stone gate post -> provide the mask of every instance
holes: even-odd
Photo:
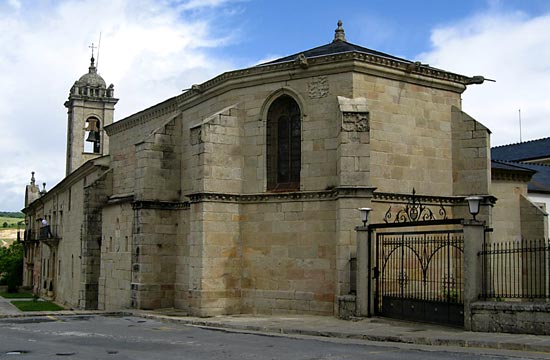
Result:
[[[356,308],[357,316],[366,316],[371,317],[374,313],[374,295],[375,287],[374,287],[372,270],[374,266],[373,263],[374,255],[373,257],[374,248],[372,245],[372,240],[369,236],[368,226],[359,226],[355,228],[357,235],[357,264],[356,289],[357,287]]]
[[[470,305],[477,300],[482,290],[482,259],[477,255],[483,248],[485,232],[485,222],[474,220],[464,220],[464,296],[464,330],[472,330],[472,323]]]

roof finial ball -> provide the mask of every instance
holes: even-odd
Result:
[[[333,42],[340,41],[347,41],[345,37],[345,32],[342,26],[343,24],[341,20],[339,20],[337,24],[338,27],[337,28],[335,31],[334,39]]]

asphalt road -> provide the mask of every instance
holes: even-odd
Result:
[[[0,320],[0,359],[51,359],[62,358],[85,359],[110,359],[114,360],[127,359],[251,359],[260,360],[264,359],[343,360],[359,359],[364,360],[393,359],[406,360],[455,359],[534,359],[543,358],[550,359],[550,354],[488,351],[481,349],[465,349],[438,347],[426,347],[354,341],[346,341],[320,338],[271,336],[206,329],[179,324],[167,323],[134,317],[74,316],[61,317],[11,318]]]

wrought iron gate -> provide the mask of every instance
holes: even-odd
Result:
[[[376,236],[375,246],[376,262],[374,273],[376,294],[374,306],[376,315],[409,320],[441,323],[462,326],[464,321],[463,308],[463,234],[462,229],[456,229],[457,220],[444,220],[440,221],[411,222],[404,224],[388,224],[370,225],[371,230]],[[397,231],[397,228],[406,228],[411,231]]]

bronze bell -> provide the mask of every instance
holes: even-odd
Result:
[[[92,142],[96,143],[100,141],[99,132],[95,131],[90,131],[88,136],[86,140],[86,141],[91,142]]]

